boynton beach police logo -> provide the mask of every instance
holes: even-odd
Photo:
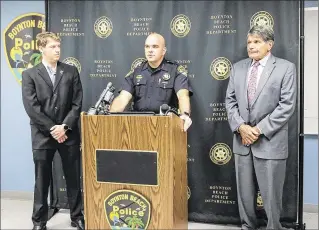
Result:
[[[191,26],[191,22],[189,18],[186,15],[182,14],[178,14],[180,15],[176,15],[172,20],[170,26],[172,33],[177,37],[184,37],[189,33]]]
[[[95,21],[94,26],[94,30],[97,36],[103,39],[107,38],[112,32],[113,28],[113,26],[111,20],[105,16],[102,16]]]
[[[260,11],[256,13],[251,17],[250,23],[250,27],[256,25],[260,26],[265,25],[269,26],[273,28],[274,24],[274,21],[272,15],[265,11]]]
[[[105,211],[106,217],[111,229],[147,229],[150,219],[150,214],[151,207],[149,202],[146,198],[139,194],[133,191],[129,190],[118,190],[108,196],[105,200]]]
[[[232,154],[231,150],[227,144],[221,143],[216,143],[211,149],[209,154],[212,161],[214,163],[218,165],[224,165],[230,161]]]
[[[79,74],[81,71],[81,65],[80,63],[76,58],[72,57],[68,57],[61,62],[77,67]]]
[[[29,14],[24,14],[14,19],[3,32],[4,48],[5,55],[10,69],[17,81],[21,84],[22,78],[22,73],[25,69],[30,68],[36,65],[41,62],[41,55],[38,49],[36,42],[36,36],[37,34],[45,31],[45,23],[43,14],[33,13],[27,13]]]
[[[217,80],[223,80],[227,79],[230,75],[232,66],[230,61],[227,58],[223,57],[219,57],[215,59],[214,59],[210,66],[210,72],[213,77]]]

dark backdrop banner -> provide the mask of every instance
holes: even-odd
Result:
[[[275,33],[275,45],[273,51],[273,55],[290,60],[298,66],[299,34],[299,1],[79,1],[49,1],[48,16],[49,22],[48,29],[59,34],[62,39],[62,61],[77,66],[80,72],[84,90],[83,110],[87,111],[96,101],[108,82],[112,82],[118,90],[126,74],[144,58],[144,42],[149,32],[157,32],[165,36],[168,53],[166,57],[187,67],[194,94],[191,99],[193,124],[189,131],[188,147],[189,219],[193,221],[227,224],[239,224],[239,217],[237,204],[236,185],[232,147],[232,135],[227,121],[224,100],[232,64],[246,57],[246,37],[251,24],[267,24],[273,26]],[[284,189],[282,222],[292,223],[296,221],[297,208],[298,168],[298,109],[289,122],[289,155]],[[53,180],[53,196],[52,207],[67,207],[66,189],[60,160],[57,156],[54,161]],[[262,200],[257,189],[256,194],[256,210],[261,221],[266,220]]]

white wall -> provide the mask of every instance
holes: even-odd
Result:
[[[305,8],[305,53],[304,80],[305,84],[304,91],[304,130],[306,134],[318,134],[318,7],[313,7],[309,8]]]

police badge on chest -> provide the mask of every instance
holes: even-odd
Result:
[[[162,77],[162,78],[159,79],[159,84],[162,84],[164,89],[165,87],[166,89],[166,83],[167,85],[169,78],[170,80],[170,74],[169,73],[165,73]]]

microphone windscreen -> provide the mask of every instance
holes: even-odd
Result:
[[[167,104],[163,104],[161,107],[162,110],[165,111],[169,109],[170,108]]]
[[[110,82],[107,84],[107,88],[110,88],[112,86],[112,82]]]

